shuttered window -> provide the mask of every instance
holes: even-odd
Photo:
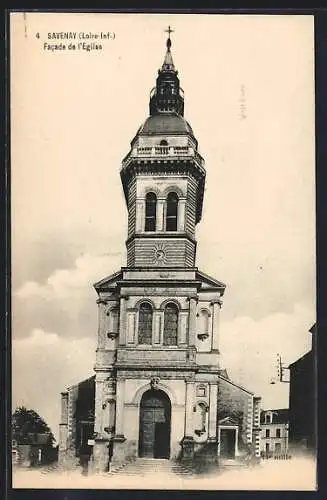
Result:
[[[179,199],[177,194],[173,192],[172,192],[167,195],[166,213],[166,231],[177,231],[177,227],[178,207],[178,203]]]
[[[156,212],[157,198],[155,194],[151,192],[147,193],[146,197],[145,208],[145,231],[155,231],[156,229]]]
[[[138,344],[152,344],[152,318],[153,314],[151,305],[147,303],[142,303],[139,309],[138,332]]]
[[[166,305],[164,313],[164,336],[163,341],[164,345],[177,345],[178,318],[178,308],[175,303],[170,303]]]

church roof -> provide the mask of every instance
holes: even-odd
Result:
[[[225,290],[226,286],[225,284],[212,277],[201,271],[197,270],[196,273],[196,279],[200,280],[202,283],[202,287],[203,289],[208,288],[208,289],[212,288],[216,289],[217,288],[221,289],[222,293],[223,294]]]
[[[225,284],[200,271],[196,268],[195,276],[196,277],[187,282],[191,283],[198,284],[202,291],[220,291],[221,297],[224,293],[226,286]],[[121,282],[123,279],[123,274],[122,269],[110,275],[105,277],[93,285],[97,292],[104,289],[113,288],[116,286],[117,282]],[[170,281],[175,284],[180,281],[175,278],[171,279],[166,281],[168,282]],[[157,281],[162,282],[162,279],[152,278],[148,281],[155,282]],[[186,282],[185,278],[181,278],[180,282]],[[126,283],[130,280],[125,280]],[[144,279],[141,280],[144,282]]]
[[[165,114],[159,114],[148,117],[144,123],[140,128],[137,135],[150,135],[175,134],[189,134],[194,136],[193,130],[188,122],[181,116],[175,113],[169,113]]]
[[[98,291],[102,288],[106,288],[111,286],[113,287],[115,286],[117,281],[121,279],[123,275],[121,270],[118,271],[110,275],[105,277],[97,282],[93,284],[94,288]]]

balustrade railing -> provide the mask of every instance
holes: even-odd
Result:
[[[131,156],[135,157],[136,156],[155,156],[159,155],[166,156],[168,155],[173,156],[194,156],[195,152],[194,148],[188,147],[174,146],[168,147],[170,146],[154,146],[152,147],[142,147],[134,148],[131,153]]]
[[[202,166],[204,162],[202,158],[198,152],[192,147],[186,146],[162,146],[158,146],[146,147],[137,147],[133,148],[131,152],[125,157],[123,161],[123,165],[131,159],[139,157],[195,157],[198,163]]]

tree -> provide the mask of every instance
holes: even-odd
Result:
[[[55,439],[51,430],[44,420],[34,410],[23,407],[18,407],[14,412],[12,416],[12,439],[16,440],[18,444],[31,444],[31,440],[40,434],[45,435],[46,446],[53,446]]]

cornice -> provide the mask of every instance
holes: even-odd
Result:
[[[121,168],[120,173],[122,179],[128,178],[128,175],[140,173],[155,175],[159,173],[162,175],[169,175],[173,173],[185,173],[185,171],[193,175],[197,178],[205,178],[206,174],[206,171],[194,157],[179,157],[167,159],[157,158],[139,158],[131,157],[127,163]]]
[[[172,362],[169,365],[165,359],[165,361],[151,362],[147,363],[146,369],[144,363],[133,361],[127,363],[121,362],[116,362],[114,367],[118,370],[117,374],[117,378],[134,378],[130,375],[135,374],[136,378],[139,376],[139,372],[147,372],[155,370],[170,372],[174,374],[178,372],[186,372],[193,373],[198,372],[199,368],[195,362],[184,363],[186,362]],[[131,372],[129,376],[124,376],[118,371],[126,371]],[[172,377],[167,376],[168,379]],[[161,375],[162,379],[164,377]]]
[[[183,287],[196,287],[198,290],[201,286],[201,281],[188,279],[178,278],[167,279],[157,278],[150,279],[125,279],[117,282],[118,287],[136,287],[149,288],[153,287],[157,288],[166,287],[179,287],[183,284]]]
[[[159,272],[157,271],[167,272],[172,271],[181,272],[185,271],[190,272],[194,272],[198,271],[198,267],[186,267],[166,266],[161,268],[158,266],[154,266],[150,267],[150,266],[145,269],[148,271],[154,271]],[[130,267],[126,266],[120,269],[124,272],[135,271],[139,271],[143,272],[144,268],[143,266],[134,267],[128,266]]]
[[[161,239],[166,239],[170,240],[181,239],[185,239],[189,241],[195,245],[196,247],[197,243],[197,242],[189,233],[185,232],[181,233],[177,232],[153,232],[149,233],[143,232],[145,233],[134,233],[126,240],[125,244],[127,247],[129,243],[135,239],[154,239],[152,240]]]

